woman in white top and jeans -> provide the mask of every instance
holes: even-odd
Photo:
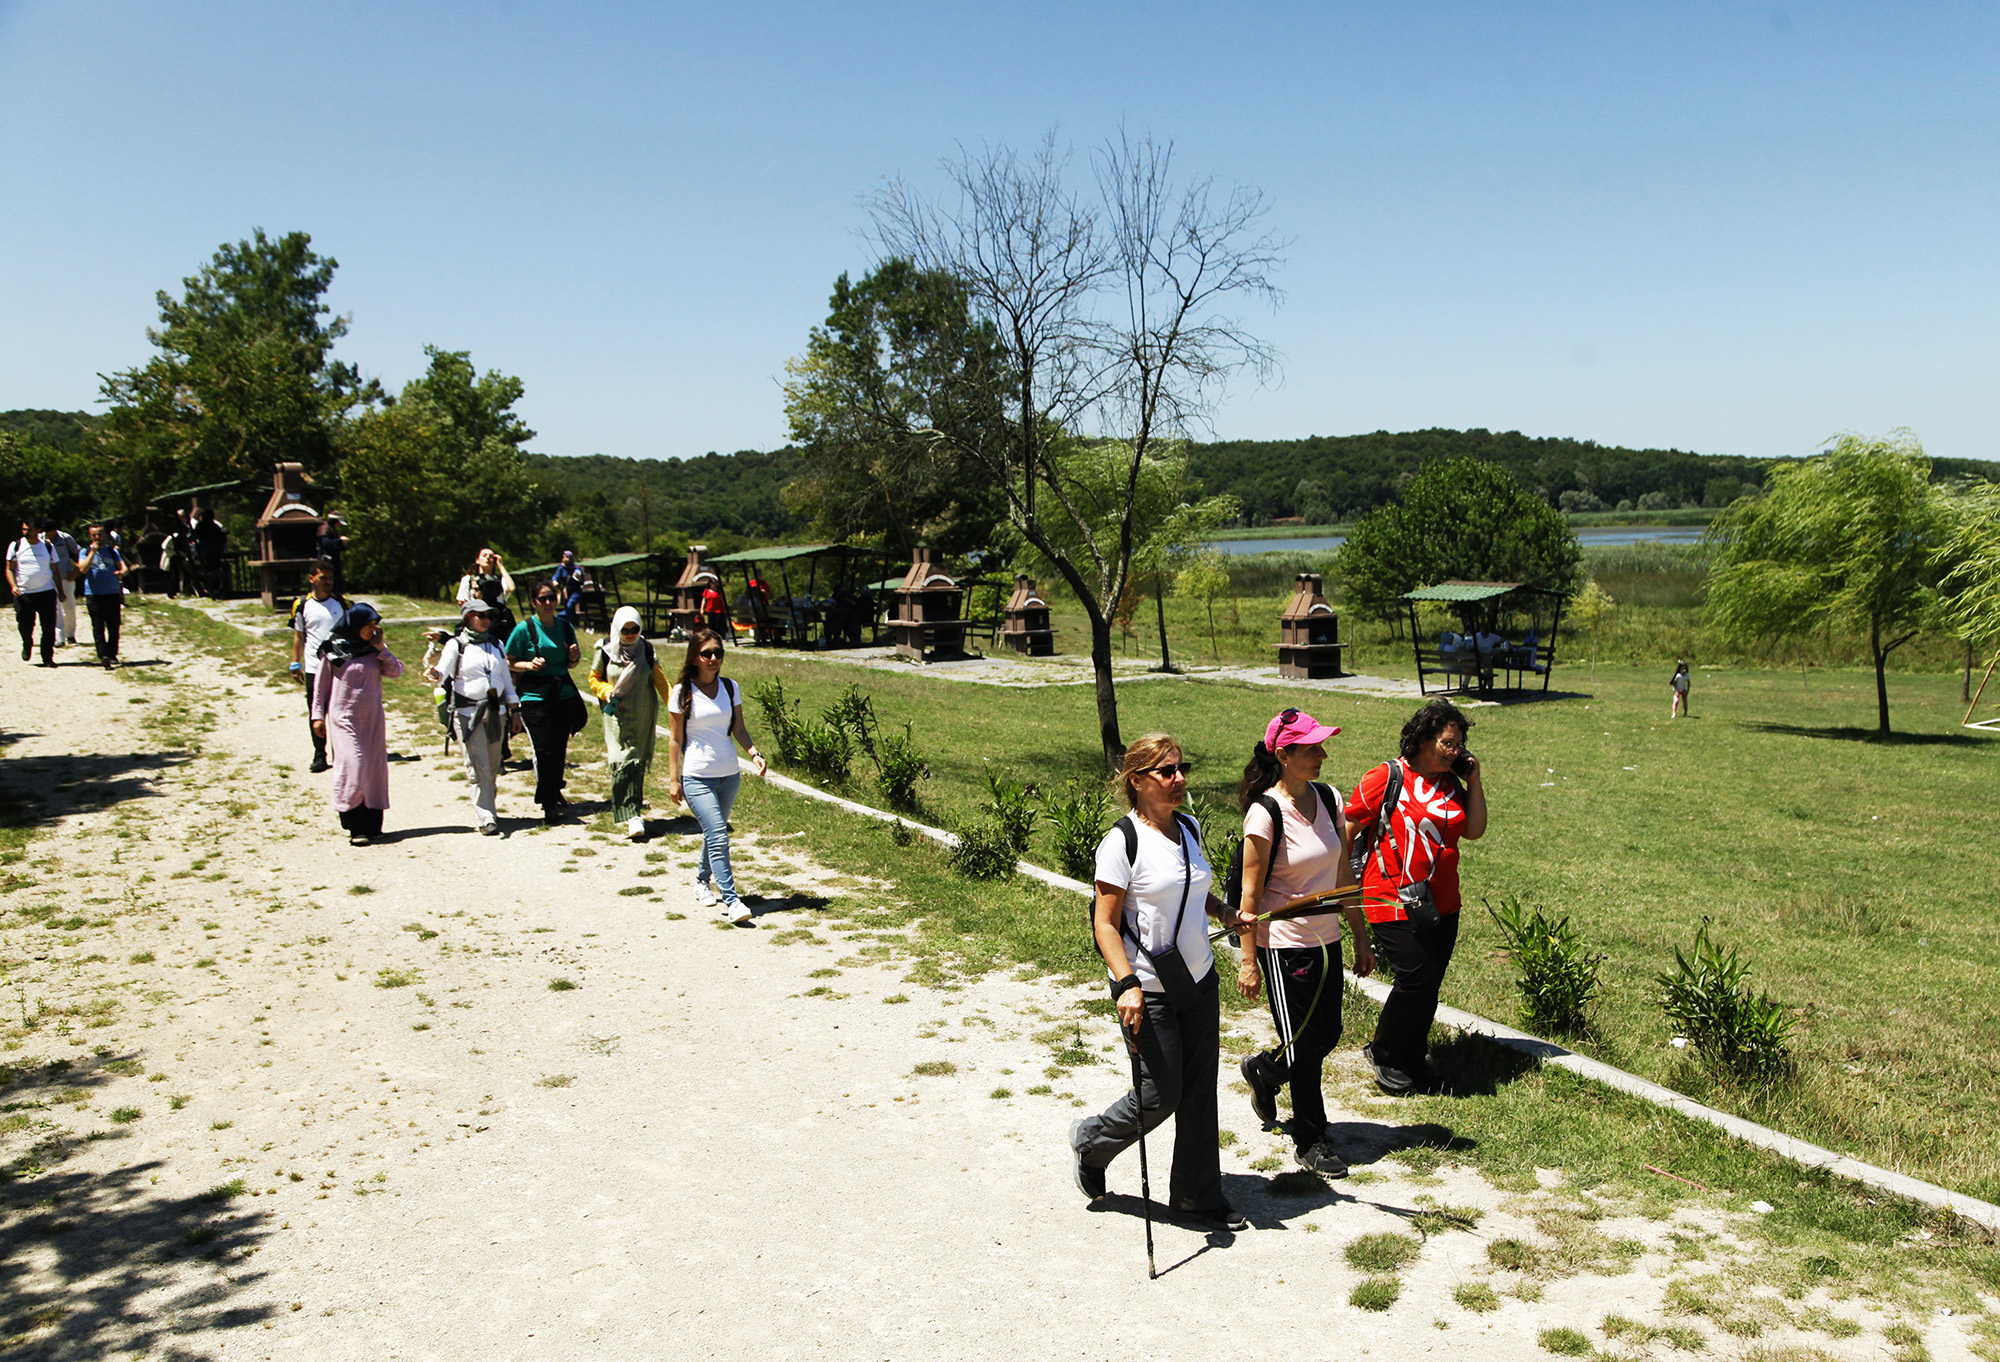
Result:
[[[1176,1128],[1169,1195],[1171,1209],[1218,1230],[1244,1230],[1248,1223],[1230,1207],[1221,1190],[1216,1099],[1219,1035],[1218,983],[1207,935],[1207,918],[1222,918],[1226,909],[1211,891],[1214,876],[1202,850],[1199,826],[1178,808],[1185,798],[1187,765],[1175,738],[1154,733],[1131,744],[1115,782],[1131,813],[1097,847],[1093,925],[1096,944],[1108,967],[1119,1020],[1140,1058],[1140,1091],[1128,1091],[1101,1114],[1074,1122],[1070,1134],[1076,1184],[1093,1201],[1106,1194],[1105,1168],[1115,1157],[1173,1114]],[[1128,856],[1126,829],[1134,834]]]
[[[739,925],[749,923],[754,915],[738,898],[729,858],[728,819],[740,787],[741,773],[734,746],[739,742],[761,778],[767,768],[748,732],[739,688],[720,674],[725,651],[722,638],[712,630],[698,629],[691,635],[681,672],[668,697],[670,797],[693,812],[703,831],[703,849],[697,874],[696,896],[703,905],[720,905],[722,917]]]
[[[1239,986],[1245,998],[1254,999],[1264,984],[1279,1045],[1244,1058],[1239,1069],[1250,1089],[1253,1112],[1268,1127],[1276,1124],[1278,1091],[1290,1084],[1293,1116],[1290,1128],[1301,1167],[1333,1177],[1345,1177],[1349,1169],[1326,1138],[1326,1112],[1321,1087],[1323,1062],[1339,1042],[1342,1033],[1341,912],[1332,908],[1277,921],[1257,922],[1259,915],[1340,887],[1352,880],[1340,792],[1318,781],[1325,754],[1324,741],[1340,732],[1293,707],[1274,717],[1245,770],[1239,798],[1245,814],[1240,903],[1236,920],[1241,948]],[[1345,915],[1354,935],[1356,976],[1372,973],[1374,960],[1362,908],[1357,901],[1345,904]],[[1274,828],[1271,807],[1275,804],[1282,828]]]

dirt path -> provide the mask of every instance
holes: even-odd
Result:
[[[1079,991],[993,978],[958,990],[924,990],[863,957],[872,940],[768,914],[752,932],[714,924],[691,900],[691,839],[666,833],[647,846],[528,822],[528,776],[505,778],[502,841],[473,836],[462,786],[430,733],[397,732],[389,846],[348,848],[312,775],[296,695],[194,657],[118,672],[0,666],[5,788],[42,824],[5,897],[5,1005],[36,1024],[9,1033],[4,1158],[15,1168],[0,1234],[9,1334],[25,1357],[173,1356],[354,1358],[751,1357],[1400,1357],[1478,1349],[1489,1358],[1540,1358],[1543,1328],[1593,1330],[1611,1312],[1657,1323],[1679,1236],[1700,1238],[1713,1268],[1728,1267],[1735,1242],[1720,1219],[1590,1216],[1591,1243],[1629,1243],[1602,1272],[1543,1278],[1493,1267],[1488,1249],[1577,1198],[1503,1195],[1471,1172],[1377,1159],[1351,1181],[1283,1197],[1250,1164],[1275,1150],[1229,1082],[1221,1124],[1249,1134],[1223,1156],[1228,1192],[1256,1228],[1231,1238],[1160,1224],[1161,1282],[1145,1280],[1135,1158],[1114,1167],[1107,1210],[1089,1214],[1069,1180],[1065,1128],[1121,1090],[1108,1023],[1073,1023]],[[1345,1245],[1441,1205],[1480,1212],[1472,1229],[1431,1235],[1388,1311],[1353,1309]],[[1365,1096],[1348,1047],[1331,1093],[1358,1150],[1405,1144],[1391,1103]],[[798,848],[745,843],[746,858],[801,887],[826,881]],[[1867,1333],[1813,1345],[1838,1357],[1880,1355],[1879,1318],[1846,1302]],[[148,755],[206,711],[216,716],[194,759]],[[1052,1079],[1043,1072],[1078,1036],[1097,1062]],[[1968,1355],[1954,1331],[1929,1335],[1938,1362]],[[125,651],[141,662],[163,651],[141,624]],[[1494,1309],[1467,1309],[1455,1290],[1493,1287]],[[1735,1356],[1745,1344],[1717,1332],[1714,1352]]]

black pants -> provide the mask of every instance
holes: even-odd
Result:
[[[535,802],[545,807],[562,803],[567,745],[572,732],[573,706],[579,702],[572,698],[525,701],[520,710],[532,747],[536,779]]]
[[[1340,1041],[1343,980],[1339,943],[1325,947],[1258,948],[1256,957],[1265,982],[1266,997],[1279,1040],[1278,1047],[1253,1057],[1250,1062],[1261,1081],[1274,1086],[1290,1083],[1293,1116],[1292,1137],[1300,1150],[1308,1149],[1322,1136],[1327,1122],[1321,1083],[1324,1061]]]
[[[303,670],[300,674],[303,680],[309,729],[315,765],[324,765],[326,761],[326,740],[322,733],[314,729],[311,716],[316,686],[316,673]]]
[[[1372,924],[1376,950],[1393,972],[1394,984],[1380,1014],[1373,1041],[1375,1063],[1415,1076],[1425,1072],[1428,1034],[1438,1006],[1439,990],[1457,940],[1459,914],[1444,914],[1436,926],[1419,929],[1404,921]]]
[[[44,591],[16,594],[15,608],[24,657],[32,651],[35,620],[41,623],[41,657],[45,664],[52,665],[58,594],[53,587]]]
[[[1129,1090],[1101,1114],[1082,1121],[1077,1146],[1086,1165],[1102,1168],[1138,1140],[1141,1126],[1150,1133],[1171,1115],[1176,1119],[1169,1197],[1175,1206],[1204,1210],[1223,1204],[1219,1163],[1217,1096],[1219,1005],[1217,971],[1212,970],[1199,985],[1196,1006],[1176,1013],[1162,993],[1146,992],[1139,1042],[1142,1082],[1139,1097]],[[1129,1067],[1130,1053],[1121,1045],[1117,1059]]]
[[[100,661],[114,660],[118,653],[122,613],[122,594],[90,594],[85,598],[96,652]]]
[[[371,808],[363,804],[339,813],[339,820],[342,827],[349,832],[372,836],[381,835],[384,810]]]

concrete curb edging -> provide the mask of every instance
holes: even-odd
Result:
[[[1949,1212],[1983,1230],[1988,1238],[2000,1237],[2000,1207],[1848,1157],[1700,1103],[1684,1095],[1548,1041],[1459,1009],[1440,1005],[1436,1019],[1446,1025],[1477,1034],[1589,1080],[1710,1125],[1746,1143],[1810,1168],[1821,1169],[1881,1192]],[[764,779],[779,788],[878,821],[897,823],[946,847],[957,845],[957,836],[832,794],[771,771]],[[1057,888],[1088,896],[1094,891],[1089,885],[1022,860],[1017,871]],[[1352,980],[1358,988],[1379,1003],[1387,998],[1390,986],[1373,978]]]

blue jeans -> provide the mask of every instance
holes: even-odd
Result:
[[[700,883],[712,883],[724,904],[734,904],[738,899],[729,858],[728,818],[739,792],[741,777],[740,773],[711,778],[683,775],[682,792],[689,808],[701,826],[703,834],[703,850],[697,878]]]

